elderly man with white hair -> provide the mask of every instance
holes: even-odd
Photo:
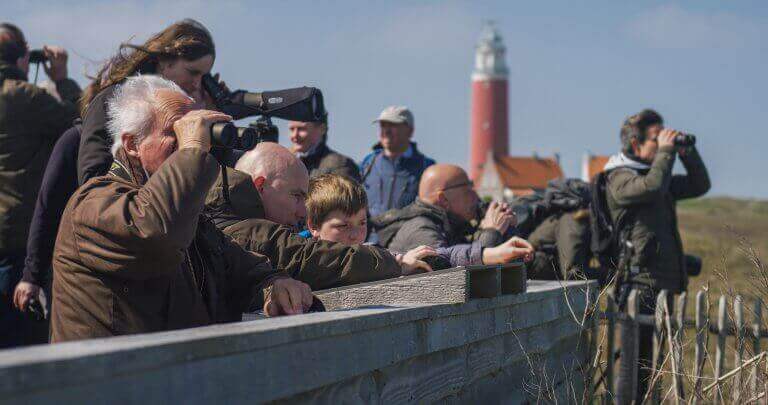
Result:
[[[243,250],[201,216],[206,194],[216,180],[220,168],[210,152],[210,128],[213,123],[232,119],[219,112],[203,110],[192,111],[193,100],[172,82],[155,76],[139,76],[125,80],[108,104],[108,130],[113,139],[114,162],[108,175],[91,179],[72,196],[63,215],[54,252],[52,342],[169,330],[240,320],[242,312],[263,305],[268,316],[301,313],[312,305],[312,295],[308,286],[274,270],[265,257]]]

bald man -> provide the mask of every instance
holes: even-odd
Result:
[[[294,278],[306,283],[315,290],[402,276],[402,268],[387,250],[372,246],[349,245],[300,237],[295,233],[296,227],[306,216],[305,199],[308,187],[308,173],[302,162],[287,149],[275,143],[261,143],[238,160],[235,170],[228,170],[228,202],[225,196],[221,176],[206,200],[207,211],[218,228],[247,250],[267,256],[276,268],[286,271]]]
[[[506,263],[519,258],[531,259],[533,250],[529,243],[519,238],[514,238],[504,241],[502,236],[514,222],[513,214],[506,204],[493,203],[480,224],[479,238],[472,242],[471,237],[474,230],[470,223],[477,218],[479,198],[465,172],[458,166],[443,164],[436,164],[425,170],[420,181],[418,199],[410,205],[402,209],[391,210],[373,219],[372,223],[378,233],[380,245],[395,251],[407,251],[418,246],[425,245],[437,247],[439,253],[449,262],[436,267],[453,267],[469,265]]]

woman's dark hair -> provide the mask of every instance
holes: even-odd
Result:
[[[637,139],[639,143],[645,142],[648,128],[656,124],[663,125],[663,117],[657,112],[651,109],[644,109],[639,113],[626,118],[621,128],[620,135],[622,145],[622,149],[625,154],[633,155],[631,140],[633,139]]]
[[[108,87],[121,82],[128,77],[137,74],[152,74],[157,73],[158,63],[162,61],[175,60],[179,58],[189,61],[193,61],[208,55],[215,57],[215,46],[209,31],[200,23],[191,19],[186,19],[175,23],[150,38],[142,45],[135,45],[124,43],[120,45],[117,55],[102,67],[91,84],[84,91],[80,101],[80,110],[83,117],[91,100],[103,90]]]
[[[15,64],[19,58],[24,57],[27,51],[27,44],[24,36],[21,30],[13,24],[9,23],[0,23],[0,61],[1,61],[11,64]]]

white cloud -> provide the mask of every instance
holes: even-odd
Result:
[[[721,12],[713,13],[699,13],[686,10],[677,5],[663,5],[641,13],[632,20],[627,27],[627,32],[633,37],[653,48],[678,49],[735,48],[747,48],[758,46],[763,39],[764,31],[760,25],[744,17]]]

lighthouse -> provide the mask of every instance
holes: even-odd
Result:
[[[484,28],[481,38],[476,48],[475,59],[475,66],[472,78],[471,117],[470,160],[470,176],[473,181],[477,182],[489,157],[502,156],[508,156],[508,70],[505,59],[506,50],[499,32],[492,23],[488,23]]]

